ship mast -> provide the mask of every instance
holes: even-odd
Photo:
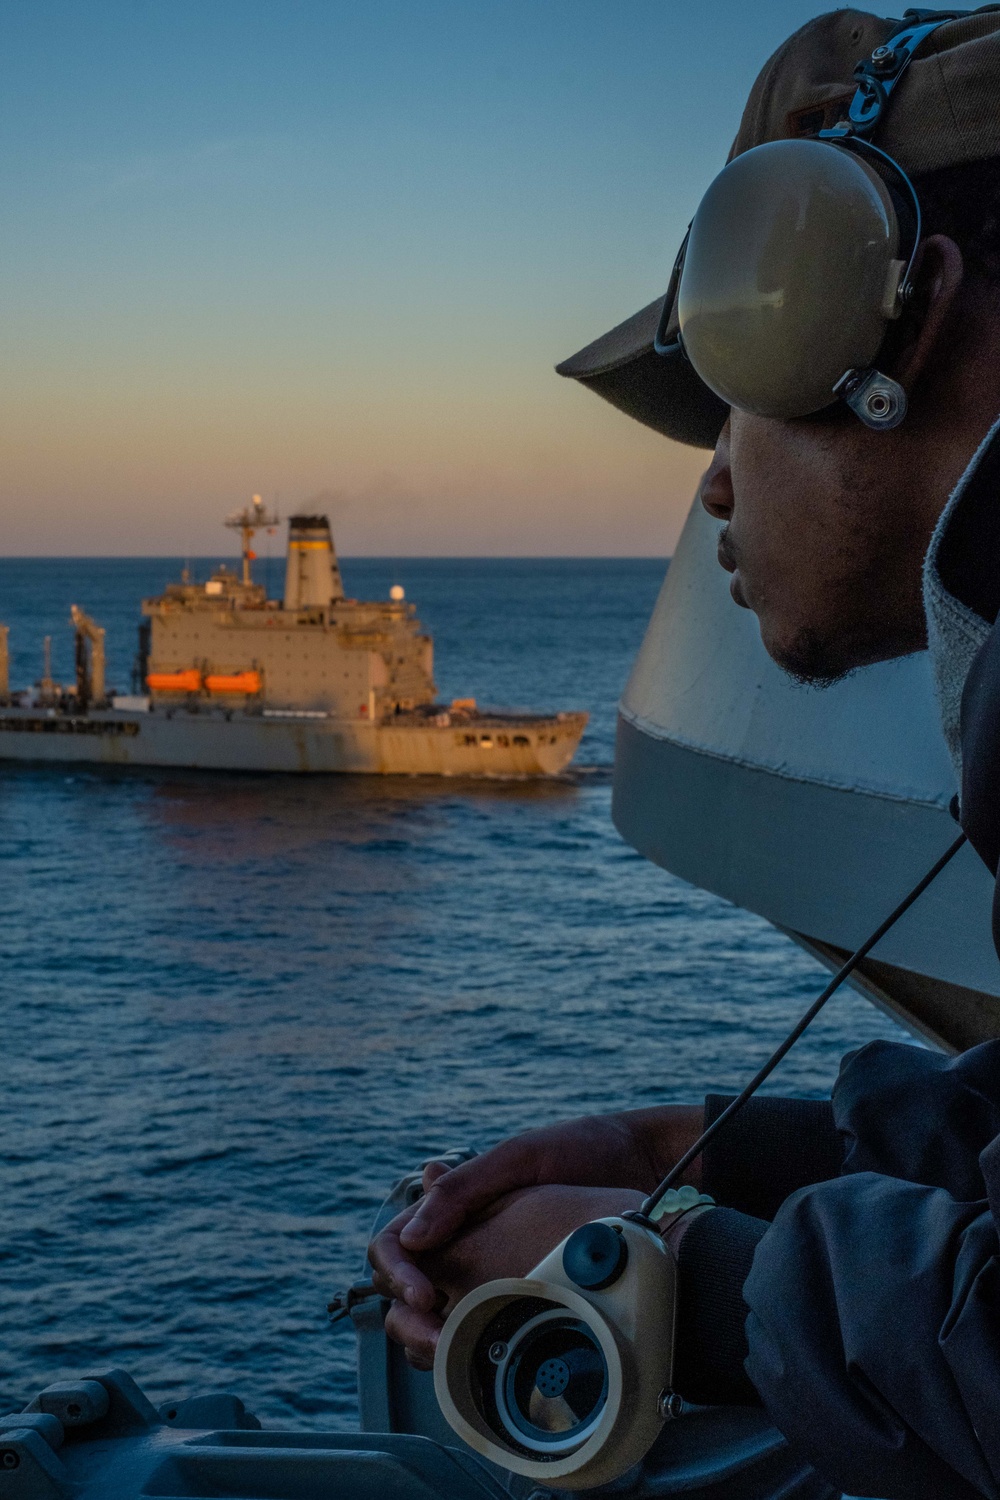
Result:
[[[252,548],[252,541],[257,530],[276,527],[280,521],[277,513],[269,514],[259,494],[252,497],[252,504],[244,507],[242,511],[235,512],[228,516],[224,523],[227,528],[241,532],[242,558],[242,581],[245,587],[252,583],[251,564],[256,555]]]

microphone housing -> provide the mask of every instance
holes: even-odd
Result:
[[[618,1478],[642,1458],[680,1404],[672,1391],[676,1288],[676,1262],[655,1229],[614,1216],[581,1227],[555,1248],[526,1278],[507,1278],[482,1285],[463,1298],[447,1319],[437,1347],[433,1376],[438,1402],[449,1425],[472,1449],[497,1465],[556,1489],[590,1488]]]

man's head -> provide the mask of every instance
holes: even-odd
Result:
[[[880,367],[902,384],[910,401],[907,419],[891,432],[870,431],[840,404],[806,419],[774,420],[732,410],[700,490],[702,502],[712,515],[726,522],[720,542],[720,562],[733,573],[732,590],[735,601],[756,611],[767,651],[789,672],[806,680],[831,680],[852,668],[919,649],[925,644],[920,578],[929,539],[946,499],[1000,411],[1000,160],[931,173],[917,184],[925,221],[913,296],[882,351]]]
[[[726,408],[697,380],[650,363],[648,309],[561,367],[652,426],[700,446],[725,421],[701,493],[706,509],[724,522],[719,559],[733,574],[733,598],[757,613],[765,646],[778,662],[803,680],[830,680],[855,667],[918,649],[924,644],[920,570],[931,532],[951,490],[1000,411],[1000,124],[990,103],[1000,85],[1000,15],[994,13],[947,24],[923,42],[873,138],[912,175],[924,215],[922,236],[902,316],[891,322],[876,365],[906,390],[910,412],[895,430],[872,431],[839,402],[810,416],[778,419]],[[815,134],[843,116],[853,93],[852,66],[892,34],[895,23],[850,10],[819,18],[789,40],[768,64],[753,88],[733,156],[770,140]]]

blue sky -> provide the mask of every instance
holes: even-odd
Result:
[[[682,229],[728,149],[751,81],[776,44],[823,6],[772,0],[756,6],[640,0],[482,0],[344,4],[338,0],[4,1],[0,3],[3,337],[0,355],[0,550],[11,553],[215,551],[221,514],[256,490],[288,507],[323,496],[347,553],[663,553],[671,548],[703,459],[650,434],[552,373],[552,364],[650,299],[661,287]]]

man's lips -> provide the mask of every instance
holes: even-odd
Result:
[[[718,541],[717,554],[719,564],[732,576],[729,584],[731,596],[736,604],[744,608],[750,607],[743,590],[737,561],[732,551],[727,527],[721,533]]]
[[[719,564],[728,572],[733,573],[737,572],[737,564],[729,549],[728,536],[727,530],[723,530],[718,540],[717,555]]]
[[[750,606],[743,591],[741,579],[738,570],[735,570],[730,580],[729,588],[732,599],[739,607],[749,610]]]

